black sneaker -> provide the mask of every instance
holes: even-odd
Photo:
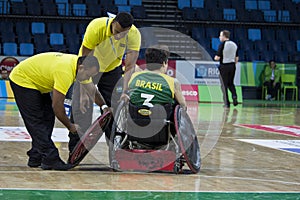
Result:
[[[30,157],[28,161],[27,165],[32,168],[36,168],[41,166],[41,159],[34,158]]]
[[[68,170],[74,167],[73,166],[72,164],[65,164],[62,160],[58,160],[60,161],[56,161],[55,163],[49,165],[47,164],[42,163],[41,166],[42,169],[45,170]]]
[[[235,106],[239,105],[238,104],[237,98],[233,98],[233,105]]]

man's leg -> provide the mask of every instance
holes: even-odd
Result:
[[[113,108],[113,110],[115,110],[117,106],[117,103],[119,100],[117,92],[121,92],[119,91],[115,91],[117,90],[116,86],[122,77],[123,72],[121,66],[120,66],[116,68],[116,69],[106,73],[103,73],[101,77],[97,86],[99,91],[103,97],[105,101],[108,106]],[[111,120],[111,122],[108,127],[106,131],[105,129],[105,134],[107,139],[110,139],[110,135],[113,122],[113,120]]]
[[[230,105],[228,97],[228,86],[227,88],[228,80],[228,69],[227,71],[226,67],[221,66],[220,68],[219,66],[220,77],[221,87],[223,95],[224,106],[226,107],[230,107]]]
[[[85,132],[88,129],[92,122],[93,108],[93,101],[90,101],[88,106],[86,107],[87,111],[83,114],[80,109],[80,104],[83,102],[80,102],[80,83],[76,82],[75,82],[73,86],[72,105],[71,114],[70,118],[71,122],[76,124],[79,125],[79,129],[77,130],[77,134],[76,134],[69,132],[69,152],[72,152],[77,143],[79,142],[80,138]]]
[[[42,168],[43,164],[49,167],[49,169],[67,170],[72,167],[64,164],[61,160],[59,156],[58,150],[51,139],[52,131],[55,119],[51,105],[51,98],[49,94],[42,95],[39,91],[18,86],[11,81],[11,85],[15,96],[15,99],[27,130],[32,138],[32,151],[29,151],[29,156],[39,157],[41,154],[42,158]],[[51,107],[51,111],[49,110]]]
[[[228,75],[228,88],[230,91],[232,95],[233,103],[234,107],[235,106],[238,104],[237,100],[237,96],[236,89],[234,84],[234,80],[236,68],[234,64],[233,64],[229,66],[228,67],[229,70]]]

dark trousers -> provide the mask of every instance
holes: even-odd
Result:
[[[225,105],[229,105],[230,103],[228,97],[228,89],[229,89],[232,95],[232,98],[237,98],[236,89],[235,90],[234,80],[236,68],[235,63],[229,63],[227,64],[221,64],[219,68],[220,75],[221,87],[223,94],[223,100]]]
[[[264,85],[267,86],[267,94],[271,95],[271,98],[277,98],[277,95],[280,88],[280,83],[276,83],[274,87],[273,83],[274,85],[274,80],[272,80],[264,82]]]
[[[116,108],[122,92],[122,85],[123,81],[121,80],[123,71],[121,66],[109,72],[101,73],[100,72],[97,76],[93,77],[93,81],[97,86],[99,91],[103,97],[106,103],[109,107]],[[71,121],[76,124],[78,124],[80,128],[78,131],[78,135],[69,133],[70,142],[69,140],[69,151],[71,152],[75,146],[78,142],[80,138],[90,126],[92,122],[93,112],[93,100],[90,104],[86,112],[82,113],[79,108],[80,106],[80,96],[79,83],[75,83],[74,86],[72,100],[72,104]],[[111,123],[108,128],[105,132],[106,137],[109,139],[113,120],[111,120]]]
[[[47,164],[51,164],[59,160],[59,155],[58,150],[55,146],[51,138],[52,133],[55,121],[55,116],[52,107],[52,101],[51,97],[49,93],[42,94],[37,90],[26,88],[20,86],[11,81],[10,80],[10,84],[14,94],[16,102],[24,122],[26,128],[32,139],[32,147],[27,153],[29,157],[36,159],[42,159],[42,163]]]

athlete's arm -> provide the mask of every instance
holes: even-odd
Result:
[[[129,50],[126,55],[125,64],[125,72],[124,77],[123,90],[125,93],[128,89],[128,83],[132,74],[134,73],[135,67],[139,53],[138,51]]]
[[[66,114],[65,107],[64,108],[64,103],[65,95],[55,89],[53,89],[52,102],[52,107],[55,115],[58,119],[60,121],[66,126],[71,133],[76,133],[76,129],[74,124],[72,124]]]
[[[180,105],[186,110],[186,102],[184,96],[183,97],[179,81],[175,78],[174,80],[175,94],[175,98]]]
[[[82,56],[89,56],[93,55],[93,50],[88,48],[83,45],[82,46]]]

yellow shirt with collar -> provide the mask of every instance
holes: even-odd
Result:
[[[73,82],[75,81],[78,56],[76,55],[59,53],[55,52],[51,52],[47,53],[42,53],[31,57],[21,62],[14,68],[10,74],[9,78],[15,83],[20,86],[27,88],[38,90],[42,93],[49,93],[54,89],[60,92],[65,95]]]
[[[100,65],[100,72],[108,72],[112,70],[121,65],[123,56],[127,50],[131,50],[138,51],[140,50],[141,40],[141,36],[139,31],[133,24],[127,35],[119,40],[115,40],[111,32],[110,28],[113,18],[103,17],[101,18],[97,18],[91,21],[88,26],[84,35],[84,38],[78,55],[82,55],[82,45],[89,49],[94,49],[94,56],[97,57],[98,61]]]

